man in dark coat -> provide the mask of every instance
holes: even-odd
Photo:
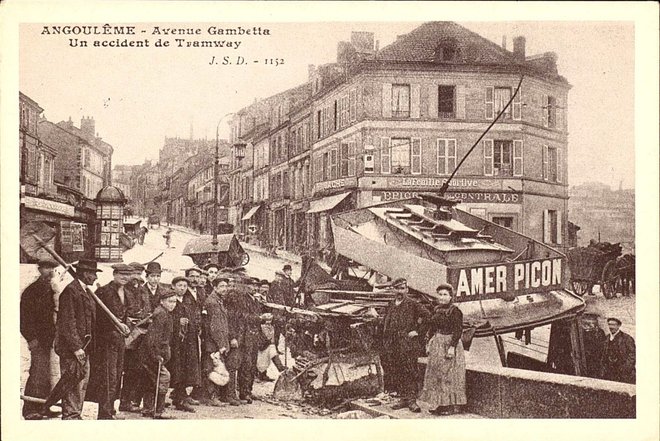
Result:
[[[636,351],[634,338],[620,330],[622,322],[617,318],[607,318],[607,321],[610,332],[606,340],[603,355],[602,378],[608,380],[633,384],[636,384]]]
[[[269,293],[272,303],[276,303],[292,307],[296,305],[296,293],[294,289],[295,283],[291,277],[292,271],[291,265],[284,265],[282,272],[278,271],[276,273],[276,279],[272,282]]]
[[[60,356],[60,367],[61,375],[77,379],[75,386],[65,392],[62,401],[62,420],[80,420],[90,372],[90,365],[87,350],[83,349],[87,337],[91,338],[96,319],[96,304],[86,290],[97,278],[97,262],[85,259],[81,259],[74,267],[78,278],[65,287],[60,295],[58,316],[56,324],[55,351]]]
[[[202,315],[206,298],[206,289],[202,280],[202,272],[197,266],[186,270],[185,275],[190,283],[187,291],[184,296],[183,303],[187,310],[190,321],[188,334],[184,344],[187,349],[187,364],[183,367],[187,375],[189,382],[189,386],[193,386],[192,394],[188,398],[188,402],[193,405],[199,405],[201,401],[208,398],[204,391],[204,386],[207,380],[201,376],[201,358],[200,349],[203,345],[204,337],[202,333]]]
[[[121,377],[123,371],[125,344],[125,337],[115,326],[108,316],[101,311],[99,306],[95,330],[95,350],[91,359],[91,366],[90,383],[88,391],[88,399],[99,403],[97,419],[114,420],[116,414],[114,403],[119,396]],[[125,264],[117,264],[112,266],[113,270],[113,281],[99,288],[96,293],[98,297],[120,322],[127,323],[127,285],[130,281],[134,271],[131,267]]]
[[[142,399],[141,392],[143,388],[140,383],[142,376],[142,368],[139,357],[141,335],[131,345],[131,347],[126,347],[124,355],[124,371],[121,383],[120,402],[119,411],[135,412],[139,411]],[[130,281],[125,288],[127,321],[134,332],[145,332],[147,323],[142,324],[139,329],[133,329],[137,323],[143,320],[151,314],[152,308],[149,292],[143,287],[144,281],[142,277],[144,266],[136,262],[129,264],[134,270]]]
[[[383,321],[383,349],[381,357],[384,373],[385,390],[397,392],[401,400],[392,408],[399,409],[408,407],[415,412],[419,412],[419,408],[415,401],[418,395],[422,378],[417,360],[423,353],[423,341],[419,334],[420,326],[429,315],[429,311],[408,296],[408,288],[406,279],[401,278],[393,281],[391,287],[395,294],[395,299],[388,308]]]
[[[160,295],[163,290],[170,290],[171,287],[160,282],[162,272],[161,265],[157,262],[149,262],[146,266],[145,270],[147,279],[143,286],[144,289],[147,293],[150,301],[152,311],[160,304]]]
[[[189,378],[187,368],[189,352],[187,343],[188,335],[190,331],[190,323],[189,310],[184,302],[184,298],[188,291],[189,282],[187,278],[179,276],[172,279],[172,288],[176,295],[176,305],[172,311],[173,325],[173,330],[170,343],[171,347],[171,357],[166,366],[171,376],[170,384],[173,389],[171,396],[172,404],[179,410],[194,413],[195,411],[190,403],[186,388],[189,384]]]
[[[50,371],[51,365],[51,352],[55,335],[55,311],[54,292],[51,284],[57,263],[51,260],[41,260],[38,264],[39,278],[25,289],[21,297],[20,306],[20,332],[27,342],[30,353],[30,369],[24,392],[26,396],[46,399],[52,388]],[[44,416],[41,411],[43,406],[37,403],[25,402],[22,411],[24,419],[40,419]]]
[[[214,289],[214,280],[218,277],[219,273],[219,265],[215,263],[208,263],[204,268],[207,273],[206,287],[206,293],[208,297]]]
[[[238,388],[240,401],[248,404],[252,402],[252,388],[257,371],[256,362],[259,347],[264,337],[261,331],[261,305],[250,293],[248,287],[241,285],[237,285],[228,291],[226,305],[229,315],[229,324],[230,344],[231,348],[238,348],[239,359],[238,370]]]
[[[204,319],[204,326],[206,338],[204,343],[203,366],[204,375],[207,379],[209,373],[214,369],[211,353],[219,353],[230,376],[230,383],[222,388],[210,382],[208,384],[210,400],[208,404],[215,406],[221,405],[220,401],[225,401],[232,405],[239,405],[236,395],[236,375],[238,364],[238,349],[230,347],[229,330],[229,315],[224,303],[228,287],[226,278],[214,278],[215,289],[207,298],[205,304],[206,315]]]
[[[152,322],[142,343],[140,353],[140,359],[146,380],[143,384],[144,403],[143,416],[159,419],[169,419],[163,415],[166,395],[170,384],[170,374],[166,366],[171,356],[170,343],[173,331],[173,320],[172,313],[177,303],[175,291],[163,290],[160,295],[160,304],[155,308],[152,318]],[[158,388],[156,395],[156,385]]]

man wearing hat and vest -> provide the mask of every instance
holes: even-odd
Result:
[[[65,392],[62,399],[62,420],[80,420],[87,386],[89,380],[90,366],[88,352],[91,348],[83,349],[87,337],[91,338],[96,319],[96,304],[86,290],[97,278],[97,262],[90,260],[82,259],[74,266],[77,278],[64,288],[59,298],[59,305],[58,316],[56,324],[55,351],[60,356],[60,368],[62,376],[72,377],[78,380],[75,385]]]
[[[141,375],[141,365],[139,359],[139,350],[140,336],[131,346],[126,348],[124,355],[123,375],[121,383],[120,402],[119,411],[135,412],[138,411],[141,400],[141,387],[140,383]],[[133,262],[128,265],[134,269],[130,281],[125,287],[127,321],[133,325],[149,316],[152,310],[151,302],[147,290],[143,288],[144,281],[142,277],[144,266],[137,262]],[[145,322],[140,328],[146,328],[147,324]]]
[[[177,304],[176,293],[171,290],[162,290],[159,295],[159,304],[155,309],[152,316],[152,322],[147,333],[144,337],[140,351],[140,360],[147,380],[144,384],[143,392],[144,396],[144,408],[142,412],[143,416],[159,419],[168,419],[163,415],[166,395],[168,391],[171,377],[166,365],[171,357],[171,349],[170,344],[173,332],[173,311]],[[158,391],[156,396],[156,382],[158,382]]]
[[[30,369],[24,392],[26,396],[46,399],[52,389],[51,378],[51,352],[55,335],[55,312],[54,291],[51,284],[57,263],[51,260],[40,260],[38,264],[39,277],[23,291],[20,302],[20,332],[27,342],[30,353]],[[23,417],[30,420],[43,418],[42,407],[39,403],[25,402],[22,409]]]
[[[113,404],[119,396],[119,390],[124,361],[125,338],[103,311],[97,310],[97,318],[95,326],[95,349],[91,361],[90,386],[88,392],[88,398],[99,403],[97,419],[114,420],[116,412]],[[127,318],[127,287],[136,270],[128,265],[121,263],[112,266],[113,270],[113,281],[99,288],[96,293],[99,298],[118,320],[126,324]]]
[[[419,406],[415,403],[421,384],[421,374],[417,359],[423,352],[423,342],[419,332],[421,323],[431,314],[423,306],[410,298],[406,279],[400,277],[392,282],[391,288],[395,295],[395,299],[390,304],[386,312],[383,322],[383,350],[381,357],[384,373],[385,391],[396,391],[402,400],[393,406],[393,409],[400,409],[406,407],[415,412],[420,412]]]
[[[620,330],[622,322],[618,318],[610,317],[607,322],[610,333],[607,337],[604,348],[602,368],[602,378],[608,380],[633,384],[636,384],[636,351],[634,338]]]

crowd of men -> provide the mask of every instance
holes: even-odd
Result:
[[[171,406],[184,412],[195,412],[196,405],[237,406],[252,403],[252,388],[257,374],[261,380],[269,380],[264,368],[257,369],[258,353],[266,354],[279,371],[284,370],[277,347],[284,328],[282,317],[265,312],[265,301],[294,307],[296,300],[291,265],[285,265],[273,282],[248,277],[238,269],[219,268],[216,264],[190,268],[167,285],[160,282],[162,270],[158,262],[113,265],[113,281],[91,292],[90,288],[97,279],[98,267],[96,261],[83,259],[73,266],[77,277],[60,293],[57,308],[51,281],[58,263],[47,260],[38,262],[40,277],[24,291],[21,300],[21,333],[28,343],[32,361],[24,393],[23,417],[27,419],[40,419],[54,415],[35,399],[47,399],[53,387],[51,376],[51,348],[58,354],[62,381],[66,386],[62,391],[62,419],[80,419],[84,400],[98,403],[98,419],[117,419],[117,412],[139,412],[145,417],[165,419],[166,396],[170,390]]]

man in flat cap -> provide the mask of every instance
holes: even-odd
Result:
[[[171,376],[166,366],[171,357],[171,349],[170,345],[173,332],[173,311],[177,304],[176,293],[171,290],[162,290],[159,296],[159,304],[155,309],[152,316],[152,322],[144,338],[139,354],[142,367],[147,381],[144,382],[144,407],[142,412],[143,416],[159,419],[168,419],[163,413],[165,405],[165,399],[169,388]],[[156,396],[156,384],[158,380],[158,391]]]
[[[173,389],[171,396],[172,402],[176,409],[192,413],[196,412],[192,406],[186,388],[199,384],[199,371],[196,375],[188,369],[188,365],[195,360],[195,354],[199,353],[195,347],[191,347],[189,335],[190,331],[190,310],[183,301],[188,292],[189,280],[182,276],[177,276],[171,282],[172,288],[176,295],[176,305],[172,312],[173,324],[173,331],[171,341],[171,357],[166,366],[171,375],[170,384]]]
[[[419,334],[420,325],[431,314],[422,305],[410,298],[406,279],[400,277],[392,282],[391,289],[395,295],[395,299],[388,307],[383,322],[383,350],[381,356],[384,373],[385,390],[397,392],[402,401],[393,406],[394,410],[406,407],[415,412],[419,412],[419,407],[416,403],[416,399],[419,392],[421,380],[420,371],[417,361],[418,357],[423,353],[423,343]]]
[[[130,347],[125,347],[123,373],[121,384],[120,401],[119,411],[137,412],[142,399],[141,394],[142,387],[140,383],[142,367],[139,358],[139,346],[142,335],[139,335]],[[133,262],[128,265],[134,269],[130,281],[125,287],[127,322],[133,327],[151,314],[152,308],[148,290],[143,287],[144,281],[142,277],[144,266],[137,262]],[[143,332],[149,324],[143,323],[139,329],[131,329],[134,333]]]
[[[598,323],[598,315],[591,313],[584,313],[579,321],[582,328],[582,332],[586,370],[583,375],[587,377],[597,378],[601,375],[603,356],[603,351],[605,346],[606,338],[605,332],[601,328]]]
[[[194,386],[188,401],[191,405],[199,405],[201,401],[208,399],[203,388],[200,347],[204,345],[203,341],[205,337],[202,333],[202,315],[206,298],[206,289],[203,285],[202,270],[197,267],[186,269],[185,276],[190,282],[188,289],[183,298],[183,303],[187,311],[190,320],[187,338],[184,344],[188,347],[189,351],[188,364],[183,367],[192,386]]]
[[[21,297],[20,306],[20,332],[27,342],[30,353],[30,370],[24,393],[27,397],[46,398],[52,389],[50,369],[51,365],[51,352],[55,335],[55,312],[54,291],[51,285],[57,263],[51,260],[40,260],[38,264],[39,277],[25,289]],[[39,419],[43,417],[41,410],[43,406],[37,403],[25,402],[22,411],[24,419]]]
[[[99,403],[97,419],[111,420],[115,419],[116,411],[114,407],[115,401],[119,396],[121,377],[123,371],[125,344],[125,337],[115,326],[108,316],[98,309],[95,327],[95,350],[92,357],[91,364],[90,384],[88,391],[88,399]],[[121,263],[112,266],[113,272],[113,280],[107,284],[99,288],[96,293],[99,298],[118,320],[125,324],[127,320],[127,285],[131,280],[135,271],[131,266]]]
[[[608,380],[633,384],[636,384],[636,351],[634,338],[620,330],[622,323],[618,318],[610,317],[607,321],[610,333],[605,342],[602,367],[602,378]]]
[[[87,291],[97,278],[98,269],[95,260],[81,259],[77,264],[73,265],[77,278],[64,288],[59,298],[59,310],[56,324],[55,351],[60,356],[60,369],[62,377],[67,376],[77,379],[76,384],[65,392],[62,401],[62,420],[81,420],[81,414],[90,373],[90,364],[88,354],[89,348],[84,349],[87,338],[91,338],[95,328],[96,314],[96,303]]]

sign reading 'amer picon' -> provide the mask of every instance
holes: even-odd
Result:
[[[546,259],[464,267],[448,267],[448,281],[455,289],[457,302],[467,301],[479,298],[484,299],[501,297],[505,295],[519,295],[524,293],[546,291],[554,289],[560,289],[562,284],[562,259],[558,258]]]

